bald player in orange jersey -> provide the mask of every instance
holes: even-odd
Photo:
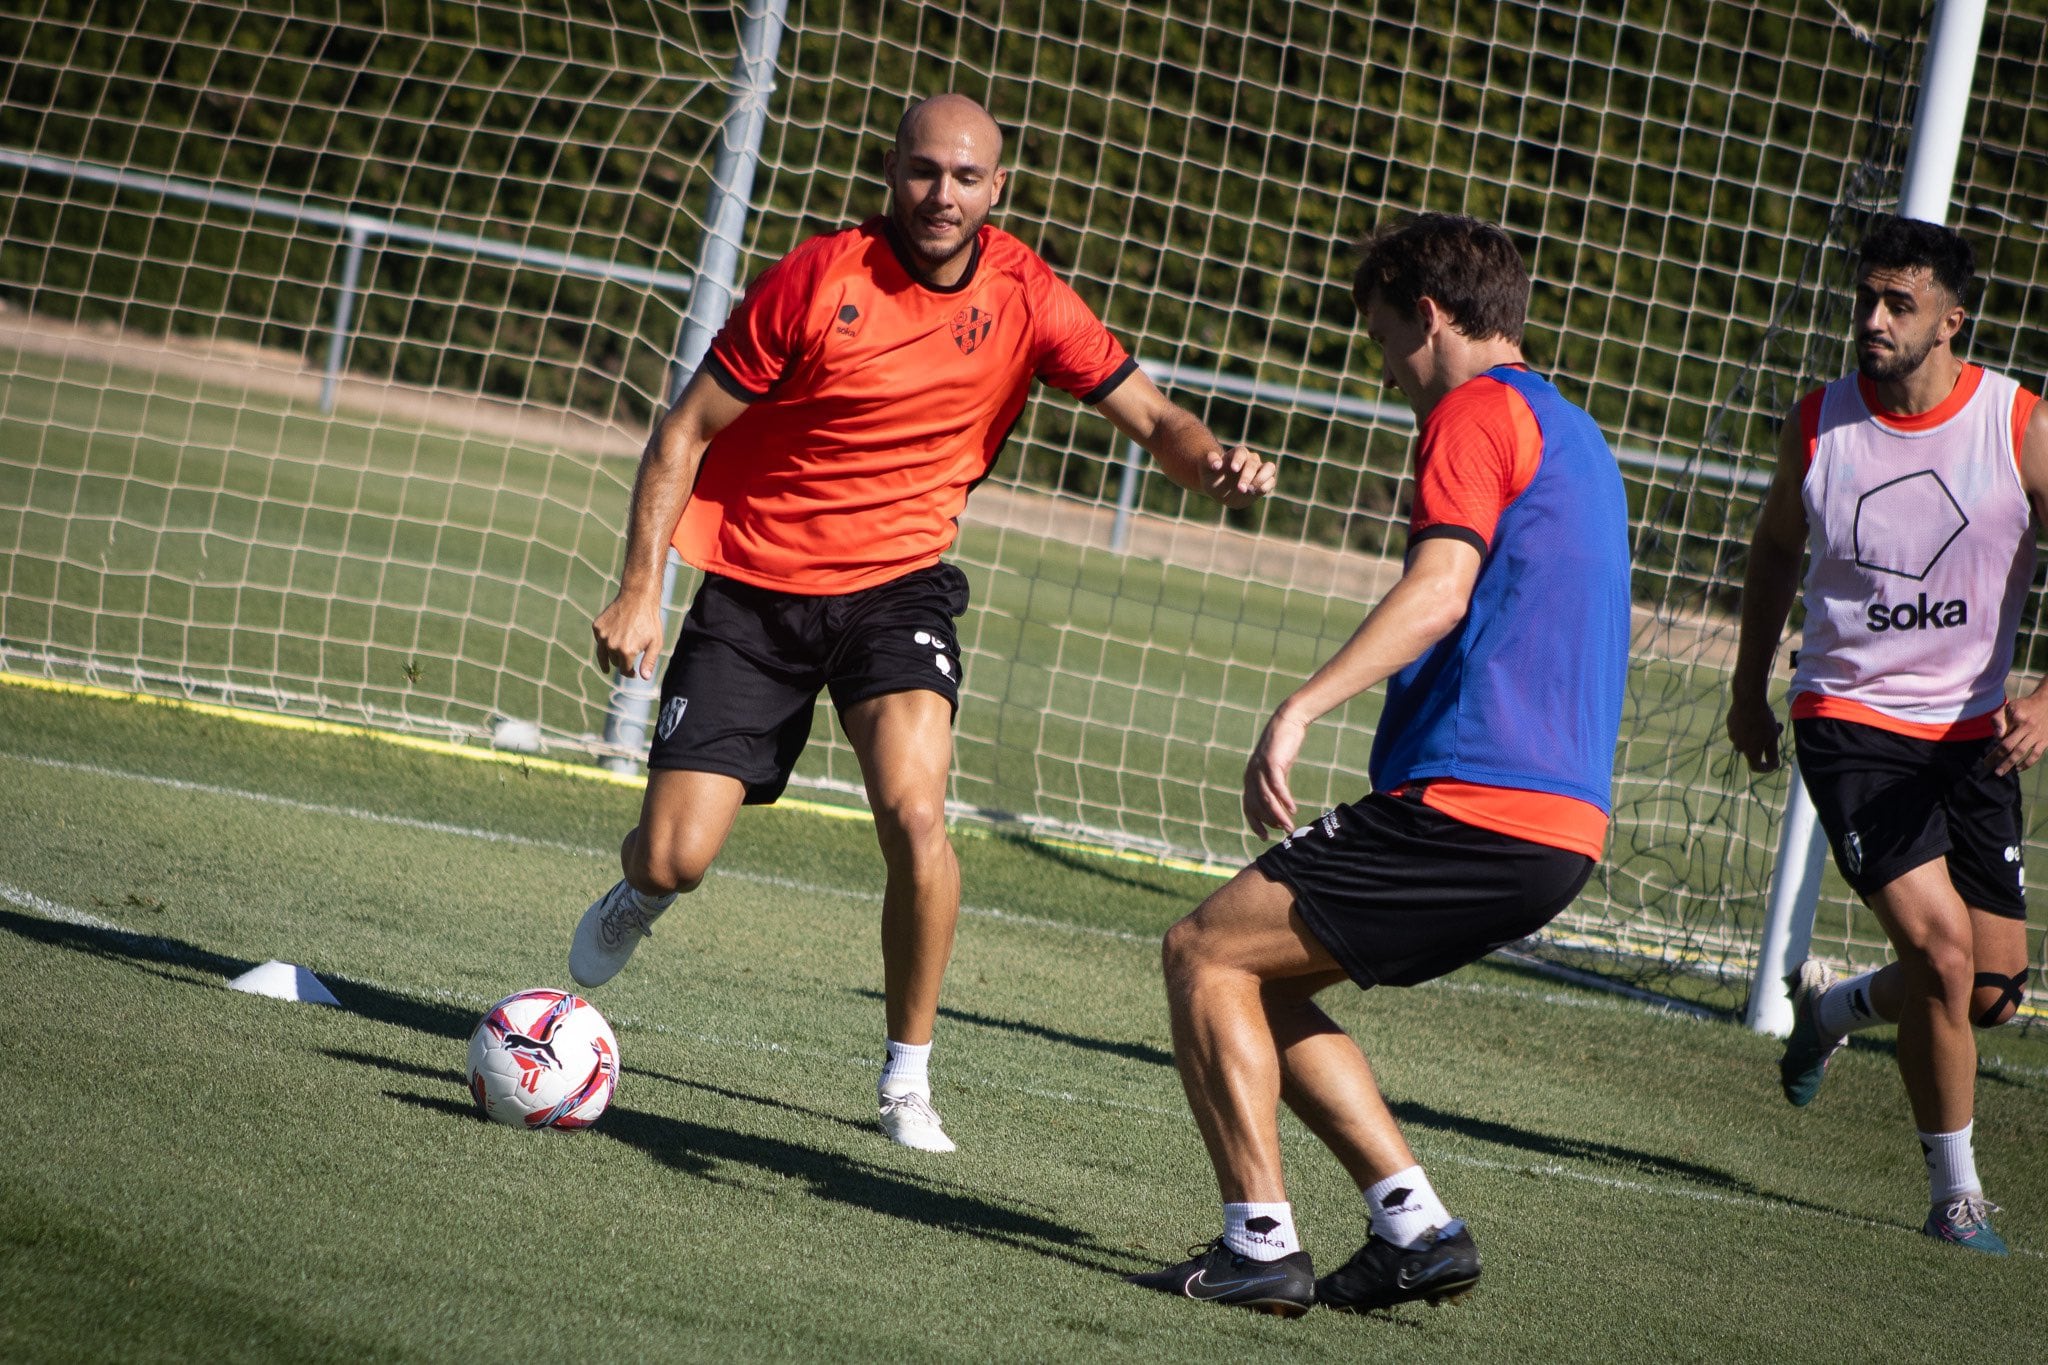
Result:
[[[593,621],[597,666],[652,677],[662,642],[659,595],[669,545],[705,574],[664,677],[640,822],[621,843],[623,879],[586,911],[571,942],[570,973],[585,987],[609,981],[676,897],[700,885],[744,805],[776,800],[807,740],[816,696],[828,689],[863,776],[887,870],[882,919],[887,1051],[878,1088],[880,1126],[893,1141],[928,1152],[954,1149],[931,1102],[928,1063],[938,998],[959,915],[959,872],[943,821],[961,666],[954,622],[967,608],[967,579],[945,559],[971,487],[988,474],[1036,376],[1096,408],[1180,484],[1237,508],[1272,490],[1276,468],[1242,446],[1224,449],[1199,419],[1166,399],[1079,297],[1018,239],[986,223],[1005,186],[1001,130],[974,100],[946,93],[911,107],[884,162],[890,210],[855,227],[809,239],[755,280],[647,446],[635,484],[619,594]]]

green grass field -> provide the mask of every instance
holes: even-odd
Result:
[[[813,1359],[1908,1360],[1985,1350],[2027,1360],[2048,1347],[2048,1039],[2009,1031],[1985,1038],[1977,1111],[1979,1162],[2017,1255],[1994,1262],[1919,1237],[1924,1181],[1885,1032],[1860,1037],[1807,1112],[1777,1098],[1772,1041],[1484,964],[1416,992],[1331,990],[1327,1003],[1367,1048],[1424,1164],[1481,1241],[1486,1279],[1462,1305],[1282,1322],[1141,1293],[1118,1280],[1215,1233],[1215,1191],[1170,1065],[1156,936],[1215,883],[1195,875],[968,833],[959,838],[968,905],[936,1041],[936,1093],[962,1151],[936,1158],[892,1147],[869,1125],[879,1052],[878,857],[864,822],[786,808],[746,811],[718,871],[596,999],[617,1028],[626,1072],[612,1111],[583,1135],[521,1134],[472,1117],[461,1076],[465,1039],[485,1005],[516,988],[567,983],[562,955],[575,916],[614,875],[611,848],[638,806],[633,787],[339,736],[260,727],[182,709],[0,685],[0,981],[14,1005],[0,1146],[0,1359]],[[1284,1130],[1297,1216],[1314,1254],[1334,1265],[1364,1236],[1364,1212],[1335,1165],[1290,1118]],[[314,968],[343,1002],[338,1010],[236,994],[224,981],[272,957]]]

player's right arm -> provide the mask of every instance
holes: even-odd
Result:
[[[656,426],[643,453],[632,494],[625,560],[616,597],[592,622],[597,666],[607,672],[636,673],[644,679],[653,677],[662,643],[661,591],[669,547],[695,482],[702,455],[712,439],[746,410],[746,404],[726,391],[714,378],[707,357],[676,402]]]
[[[1798,589],[1798,577],[1808,530],[1802,494],[1808,438],[1797,405],[1787,416],[1779,433],[1776,468],[1752,538],[1742,592],[1738,654],[1731,681],[1727,731],[1732,744],[1754,771],[1767,772],[1779,767],[1781,725],[1769,703],[1768,690],[1778,645]]]
[[[1464,538],[1428,538],[1414,545],[1401,577],[1342,647],[1274,711],[1247,762],[1241,806],[1252,830],[1263,838],[1268,827],[1283,831],[1293,827],[1297,809],[1288,778],[1309,725],[1325,714],[1398,673],[1456,629],[1465,618],[1483,561],[1481,550]]]

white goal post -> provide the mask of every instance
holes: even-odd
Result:
[[[1956,165],[1959,157],[1985,13],[1985,0],[1938,0],[1899,198],[1899,213],[1922,221],[1947,224],[1952,206]],[[1825,841],[1811,797],[1797,776],[1795,760],[1767,912],[1744,1019],[1752,1030],[1783,1037],[1793,1028],[1793,1010],[1785,982],[1789,972],[1808,955],[1821,889]]]

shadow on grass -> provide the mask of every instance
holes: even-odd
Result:
[[[878,1126],[872,1119],[855,1120],[779,1099],[671,1076],[664,1073],[628,1068],[629,1072],[722,1098],[796,1114],[805,1118],[835,1124],[852,1130],[869,1139],[878,1137]],[[1013,1198],[1009,1201],[1014,1207],[1036,1209],[1049,1214],[1057,1211],[1049,1206]],[[965,1191],[969,1188],[949,1181],[934,1181],[937,1185]]]
[[[869,1136],[878,1132],[875,1122],[857,1120],[781,1100],[734,1090],[710,1084],[634,1067],[625,1067],[626,1075],[637,1075],[727,1099],[776,1109],[816,1121],[834,1124]]]
[[[1127,870],[1132,864],[1121,864],[1100,854],[1069,851],[1022,833],[998,831],[997,838],[1006,845],[1031,856],[1052,863],[1064,870],[1160,899],[1163,908],[1172,910],[1175,919],[1191,910],[1202,898],[1175,887],[1168,887]]]
[[[603,1135],[628,1142],[678,1170],[711,1180],[717,1161],[735,1161],[808,1183],[819,1196],[912,1221],[948,1227],[1110,1274],[1124,1269],[1104,1258],[1122,1255],[1100,1246],[1076,1229],[985,1201],[976,1195],[830,1152],[614,1107],[603,1120]],[[1839,1216],[1843,1210],[1772,1192],[1714,1168],[1615,1144],[1544,1134],[1502,1122],[1446,1112],[1413,1100],[1390,1103],[1397,1119],[1552,1158],[1571,1159],[1667,1176],[1708,1188]],[[258,964],[169,937],[98,925],[80,925],[0,908],[0,928],[24,939],[157,972],[157,964],[172,964],[231,979]],[[379,987],[338,977],[324,978],[344,1009],[366,1018],[453,1040],[466,1040],[474,1028],[474,1011],[416,1000]],[[941,1009],[949,1018],[1170,1067],[1171,1055],[1141,1044],[1113,1043],[1040,1025]],[[367,1054],[331,1050],[329,1056],[461,1086],[461,1073],[422,1068]],[[730,1099],[772,1106],[866,1131],[866,1124],[772,1100],[645,1072]],[[399,1095],[408,1102],[469,1115],[468,1103]]]
[[[1414,1101],[1389,1101],[1390,1108],[1402,1124],[1417,1124],[1540,1155],[1628,1169],[1647,1175],[1660,1175],[1710,1189],[1836,1216],[1853,1216],[1849,1211],[1833,1205],[1815,1203],[1762,1188],[1712,1167],[1606,1142],[1544,1134],[1510,1124],[1445,1111]]]
[[[258,965],[255,961],[218,953],[178,939],[108,926],[78,924],[0,909],[0,928],[22,938],[108,960],[121,961],[158,975],[156,964],[173,964],[230,980]],[[477,1014],[457,1007],[414,999],[381,987],[323,973],[321,978],[346,1011],[380,1022],[447,1038],[466,1040],[474,1029]]]
[[[1007,1019],[941,1006],[937,1012],[942,1018],[966,1024],[1016,1033],[1083,1050],[1123,1057],[1141,1063],[1171,1068],[1174,1064],[1172,1054],[1165,1050],[1140,1043],[1122,1043],[1073,1033],[1021,1019]],[[884,1000],[883,993],[869,988],[855,988],[852,993],[877,1002]]]
[[[1071,1264],[1092,1272],[1119,1276],[1141,1266],[1128,1254],[1101,1246],[1081,1230],[1015,1207],[1006,1207],[959,1185],[923,1177],[822,1148],[613,1105],[587,1135],[617,1141],[640,1150],[674,1172],[711,1183],[736,1185],[726,1168],[740,1166],[801,1183],[813,1197],[860,1211],[957,1233]],[[451,1118],[487,1123],[466,1100],[387,1090],[390,1099]],[[886,1142],[877,1131],[870,1130],[876,1143]]]
[[[404,1062],[392,1057],[340,1048],[322,1048],[316,1050],[322,1055],[334,1060],[370,1067],[426,1081],[443,1082],[462,1090],[466,1084],[463,1071],[459,1068],[436,1067]]]

